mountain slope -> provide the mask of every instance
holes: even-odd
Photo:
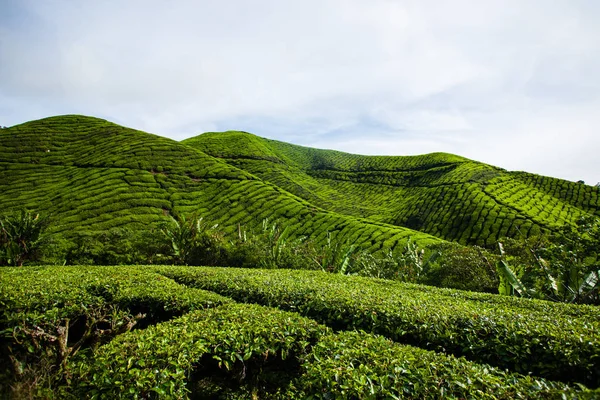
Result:
[[[411,237],[424,246],[438,242],[436,237],[375,221],[371,221],[322,209],[248,173],[191,147],[172,140],[127,128],[97,118],[70,115],[48,118],[19,125],[0,131],[0,208],[5,214],[23,207],[51,215],[52,231],[69,236],[82,231],[103,231],[113,228],[147,229],[155,223],[166,220],[173,212],[190,214],[195,212],[233,232],[238,224],[256,228],[265,217],[274,220],[285,219],[291,234],[312,236],[316,241],[325,240],[328,230],[343,240],[348,239],[365,248],[376,250],[383,246],[393,248],[403,244]]]
[[[251,173],[325,209],[393,225],[410,227],[445,239],[467,244],[492,245],[502,236],[529,236],[570,224],[585,214],[600,215],[600,197],[597,188],[563,180],[519,172],[513,172],[450,154],[436,153],[419,156],[362,156],[328,150],[314,149],[266,139],[245,132],[230,131],[206,133],[182,142]]]

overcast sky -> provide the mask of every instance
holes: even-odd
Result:
[[[595,184],[600,178],[600,0],[222,0],[218,1],[148,0],[0,0],[0,125],[7,126],[52,115],[76,113],[100,117],[127,126],[180,140],[207,131],[236,129],[298,144],[365,154],[409,155],[438,151],[453,153],[512,170],[521,170]]]

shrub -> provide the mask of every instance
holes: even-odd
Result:
[[[334,398],[353,399],[363,398],[410,399],[481,398],[497,399],[556,398],[569,395],[574,398],[582,393],[566,385],[502,371],[491,367],[470,362],[465,360],[409,346],[396,344],[380,336],[374,336],[364,332],[342,332],[325,336],[315,345],[303,364],[304,372],[297,384],[307,399],[330,399]]]
[[[445,243],[434,248],[440,254],[436,261],[418,282],[425,284],[441,287],[492,293],[498,293],[498,277],[494,266],[497,257],[491,254],[484,249],[477,247],[467,247],[452,243]]]
[[[222,265],[226,254],[224,237],[223,233],[217,230],[218,224],[211,225],[201,217],[193,215],[188,219],[182,215],[171,217],[171,224],[163,224],[161,230],[170,243],[171,247],[171,253],[176,264],[195,265]]]
[[[164,237],[155,226],[145,231],[135,231],[125,228],[114,228],[102,233],[81,232],[69,239],[62,239],[63,255],[64,263],[68,265],[124,265],[147,264],[165,264],[173,261],[169,255],[169,246],[164,242]]]
[[[20,213],[11,215],[0,219],[0,265],[4,265],[21,266],[27,262],[36,260],[39,256],[39,249],[43,241],[43,232],[47,224],[47,220],[38,214],[34,214],[25,210],[21,210]]]
[[[251,302],[297,312],[336,329],[362,329],[383,335],[393,340],[437,351],[441,351],[518,372],[553,379],[580,382],[590,385],[597,385],[600,374],[600,324],[600,311],[594,307],[578,307],[546,302],[501,297],[488,294],[465,292],[355,277],[348,277],[311,271],[271,270],[253,270],[206,268],[182,269],[157,267],[160,272],[182,283],[221,294],[243,302]]]
[[[85,267],[50,267],[21,269],[6,268],[1,271],[0,288],[0,362],[10,367],[0,374],[0,392],[10,392],[9,385],[13,387],[13,394],[18,398],[32,396],[46,397],[45,391],[59,383],[66,377],[66,364],[74,356],[90,350],[135,327],[145,326],[177,316],[192,310],[212,307],[231,301],[216,294],[184,287],[165,277],[141,268]]]
[[[540,298],[555,301],[600,304],[600,255],[598,250],[600,246],[600,220],[592,217],[584,217],[579,219],[574,227],[567,226],[550,236],[518,240],[505,239],[500,245],[502,259],[499,264],[498,271],[502,280],[500,290],[502,294],[513,294],[525,297]]]
[[[260,376],[260,372],[270,364],[276,363],[280,368],[290,368],[294,373],[299,363],[296,358],[306,355],[309,349],[327,329],[308,319],[294,314],[254,305],[230,304],[210,310],[193,312],[175,320],[121,336],[99,349],[92,359],[83,358],[72,365],[75,387],[71,389],[75,394],[95,398],[186,398],[201,395],[213,398],[228,391],[236,391],[246,380],[255,380],[253,388],[263,388],[267,384],[277,386],[284,385],[292,378],[279,375],[275,381],[268,381],[273,375]],[[264,393],[246,393],[245,396],[263,397]]]

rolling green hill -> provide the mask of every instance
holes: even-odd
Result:
[[[569,224],[586,214],[600,215],[600,198],[598,188],[568,181],[520,172],[510,172],[503,169],[446,153],[435,153],[418,156],[363,156],[334,151],[309,148],[261,138],[245,132],[229,131],[206,133],[182,142],[257,176],[327,210],[380,222],[419,230],[441,238],[467,244],[492,245],[501,237],[530,236],[545,231],[551,231],[565,224]]]
[[[408,229],[323,209],[249,173],[185,144],[90,117],[69,115],[48,118],[11,127],[0,131],[0,209],[4,214],[24,208],[51,215],[51,230],[69,236],[83,231],[99,232],[118,227],[145,229],[155,223],[165,220],[174,212],[190,214],[195,212],[233,232],[238,224],[250,227],[258,226],[265,217],[271,220],[285,220],[291,234],[310,236],[317,241],[324,240],[328,231],[338,235],[341,240],[347,239],[365,248],[376,250],[384,246],[392,248],[405,243],[410,237],[424,246],[440,241],[435,237]]]
[[[0,362],[10,367],[0,370],[0,397],[17,398],[395,398],[598,398],[600,330],[598,306],[564,304],[354,276],[345,260],[338,273],[289,269],[289,263],[271,269],[136,265],[100,266],[40,266],[0,268]],[[482,250],[447,244],[444,240],[490,245],[503,236],[531,235],[573,223],[581,216],[600,215],[598,188],[523,172],[511,172],[444,152],[410,157],[376,157],[313,149],[265,139],[243,132],[208,133],[179,142],[90,117],[69,115],[34,121],[0,130],[0,216],[25,208],[50,216],[50,232],[68,240],[118,228],[145,231],[173,215],[199,214],[234,235],[239,225],[257,229],[265,218],[283,222],[291,236],[309,236],[320,246],[332,236],[370,251],[365,259],[375,260],[377,250],[399,249],[419,260],[423,256],[421,248],[440,243],[455,250],[435,271],[442,287],[476,280],[474,290],[494,291],[464,272],[497,275]],[[466,263],[474,251],[486,262],[484,268]],[[569,268],[569,279],[589,273]],[[588,276],[577,291],[596,285]],[[120,241],[117,252],[129,250]],[[401,257],[390,268],[401,268]],[[405,246],[410,238],[419,246]]]
[[[98,118],[66,115],[24,123],[0,131],[0,208],[5,214],[24,208],[51,215],[52,230],[69,236],[81,232],[101,232],[113,228],[145,229],[175,213],[191,214],[195,212],[232,233],[239,224],[250,228],[258,226],[263,219],[285,220],[291,234],[309,236],[318,242],[324,240],[328,231],[371,251],[403,245],[410,236],[422,246],[438,242],[440,238],[466,244],[493,245],[500,237],[536,234],[554,230],[587,214],[600,215],[600,198],[598,188],[568,181],[521,172],[513,172],[446,153],[436,153],[419,156],[363,156],[304,147],[262,138],[245,132],[206,133],[180,142],[120,126]]]

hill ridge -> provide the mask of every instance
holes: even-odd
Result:
[[[277,141],[238,131],[206,133],[181,141],[258,176],[326,209],[420,230],[445,239],[467,244],[493,245],[502,236],[533,235],[569,224],[585,214],[600,215],[599,192],[594,188],[554,178],[539,178],[548,180],[553,185],[566,185],[568,191],[580,191],[583,186],[588,200],[586,205],[579,201],[572,202],[570,197],[547,194],[542,186],[534,187],[519,173],[447,153],[439,152],[416,156],[365,156],[331,150],[318,149]],[[505,184],[516,193],[520,191],[530,193],[531,201],[525,202],[503,196]],[[539,205],[552,206],[545,216]],[[528,174],[529,180],[538,179],[536,174]],[[448,208],[444,214],[440,214],[439,208]],[[498,220],[499,213],[508,223]],[[379,205],[375,209],[366,203]],[[268,166],[264,161],[272,161]]]
[[[326,210],[250,173],[184,144],[173,140],[120,126],[100,119],[74,115],[67,115],[24,123],[0,131],[0,209],[10,213],[23,207],[53,215],[53,232],[70,235],[80,232],[103,232],[115,228],[146,229],[168,219],[173,212],[185,214],[197,213],[233,232],[239,224],[250,228],[260,226],[263,219],[285,220],[291,234],[324,240],[328,231],[337,234],[343,240],[350,240],[366,248],[380,248],[383,244],[373,238],[378,237],[390,248],[403,245],[410,237],[424,245],[440,241],[435,237],[377,221],[371,221]]]
[[[0,130],[1,208],[9,212],[23,206],[53,213],[60,230],[102,230],[120,226],[132,226],[141,229],[165,219],[172,212],[199,213],[225,226],[240,224],[256,225],[266,217],[288,221],[297,235],[312,234],[323,239],[325,232],[316,228],[314,221],[321,220],[322,229],[343,233],[345,239],[356,240],[371,248],[383,248],[374,238],[382,228],[387,247],[401,245],[410,235],[430,244],[438,238],[466,244],[492,245],[503,236],[534,235],[555,230],[585,215],[600,215],[600,199],[597,188],[525,172],[514,172],[452,154],[439,152],[415,156],[365,156],[337,151],[311,148],[265,138],[243,131],[209,132],[179,142],[153,134],[121,126],[100,118],[77,115],[63,115],[28,122]],[[356,232],[342,227],[355,226]]]

